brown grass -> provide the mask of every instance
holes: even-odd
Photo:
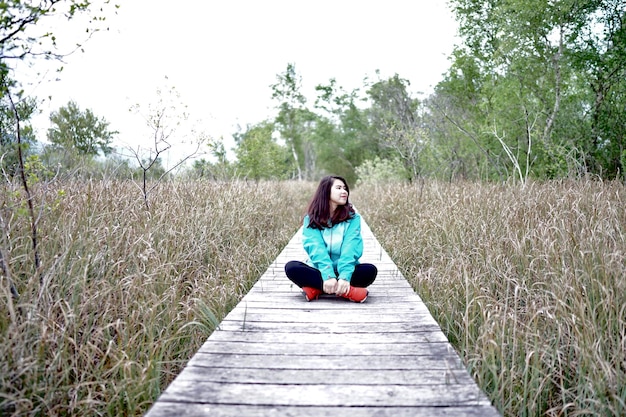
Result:
[[[531,183],[526,186],[467,183],[451,184],[428,182],[412,186],[391,184],[363,186],[353,193],[353,198],[379,240],[426,303],[482,388],[488,393],[496,406],[507,416],[576,415],[626,415],[626,189],[623,183],[581,182]]]
[[[19,188],[4,185],[1,191],[0,247],[6,266],[0,289],[0,347],[1,415],[142,415],[226,314],[268,266],[299,227],[303,210],[316,184],[304,183],[246,183],[174,182],[161,184],[150,198],[151,210],[145,211],[140,191],[131,183],[98,181],[65,183],[35,188],[38,210],[42,269],[34,272],[28,220]],[[626,415],[626,191],[623,183],[581,182],[530,183],[524,188],[514,184],[442,183],[363,185],[354,189],[351,197],[379,240],[423,299],[482,387],[506,416],[575,415]],[[21,296],[16,301],[10,296],[9,277],[15,282]]]
[[[42,211],[39,225],[42,266],[40,274],[34,273],[26,214],[21,207],[18,189],[4,187],[2,214],[4,239],[0,243],[9,270],[2,277],[3,292],[0,305],[0,326],[2,341],[0,349],[1,415],[142,415],[198,348],[226,313],[235,305],[278,254],[299,227],[303,208],[312,191],[302,184],[284,183],[163,183],[151,197],[151,211],[145,211],[140,192],[133,183],[95,182],[59,184],[38,191],[37,202]],[[12,276],[20,293],[18,301],[11,298],[6,275]],[[38,285],[41,275],[45,285]]]

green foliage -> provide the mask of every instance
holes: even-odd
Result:
[[[406,179],[407,175],[405,168],[401,160],[397,157],[393,159],[382,159],[376,156],[374,159],[364,161],[360,166],[356,168],[356,173],[358,177],[357,185],[396,182],[401,182]]]
[[[133,170],[132,176],[135,180],[146,181],[157,181],[160,179],[164,178],[167,174],[166,170],[163,165],[160,156],[152,160],[142,160],[142,166],[138,167]],[[145,169],[145,167],[149,167],[149,169]]]
[[[573,67],[590,92],[590,97],[586,103],[589,128],[585,136],[578,141],[578,147],[584,150],[586,168],[593,172],[609,178],[620,176],[626,178],[620,156],[622,151],[626,148],[626,97],[626,5],[623,1],[609,0],[603,1],[591,2],[576,10],[576,26],[573,31],[572,40],[566,52]]]
[[[290,174],[289,157],[289,152],[287,148],[276,143],[273,137],[274,127],[272,123],[267,122],[263,122],[257,125],[249,127],[246,132],[241,135],[238,146],[236,150],[237,162],[237,173],[243,177],[256,180],[267,179],[285,179]]]
[[[381,80],[375,83],[369,88],[368,93],[371,102],[371,106],[368,112],[372,121],[373,128],[379,136],[381,146],[386,149],[392,155],[403,163],[408,180],[418,179],[422,172],[420,155],[428,143],[428,134],[423,128],[423,115],[424,109],[421,102],[417,99],[412,97],[408,90],[410,85],[409,81],[401,78],[396,74],[386,80]]]
[[[365,96],[359,96],[359,89],[347,93],[332,78],[327,85],[318,85],[315,113],[308,108],[294,64],[289,64],[272,87],[272,97],[278,101],[276,127],[290,152],[294,177],[312,179],[324,173],[339,173],[348,178],[356,178],[355,168],[376,157],[402,160],[408,180],[428,176],[447,180],[464,179],[506,180],[512,178],[525,185],[530,179],[574,177],[592,174],[605,178],[624,177],[623,153],[626,148],[626,3],[620,0],[597,1],[582,3],[574,1],[515,0],[504,2],[488,0],[452,0],[451,5],[459,23],[461,42],[452,53],[449,69],[431,96],[421,101],[411,93],[409,82],[398,75],[373,82],[364,81]]]
[[[348,92],[336,84],[336,79],[330,79],[329,84],[315,86],[318,94],[315,104],[316,109],[323,112],[320,116],[318,131],[325,133],[316,135],[317,142],[317,166],[326,172],[335,173],[344,177],[351,183],[356,181],[355,168],[367,160],[381,154],[378,136],[370,120],[368,109],[361,108],[366,99],[360,96],[358,89]]]
[[[229,161],[224,144],[223,138],[218,139],[208,138],[206,144],[209,150],[209,154],[213,157],[211,161],[202,158],[193,162],[191,169],[186,170],[185,174],[191,178],[197,179],[202,178],[225,180],[233,178],[235,166]]]
[[[315,86],[318,96],[315,102],[315,113],[306,107],[306,100],[301,93],[301,80],[293,65],[289,64],[286,71],[278,76],[278,83],[272,86],[274,99],[280,100],[275,125],[291,154],[291,160],[295,169],[293,177],[311,179],[330,173],[341,175],[354,182],[357,177],[355,169],[365,161],[378,157],[385,158],[397,158],[403,162],[407,178],[411,179],[420,176],[422,170],[420,156],[428,145],[428,133],[422,128],[424,107],[420,101],[410,95],[408,81],[396,75],[386,80],[381,80],[368,86],[366,96],[360,97],[358,88],[348,93],[338,86],[335,79],[330,79],[328,84]]]
[[[109,154],[112,150],[110,146],[113,138],[118,132],[109,130],[109,123],[103,118],[97,118],[89,108],[83,112],[74,101],[70,101],[65,107],[51,113],[50,120],[53,126],[48,131],[48,140],[58,149],[68,150],[73,148],[79,155],[88,156],[96,156],[101,152],[105,155]]]
[[[37,143],[32,126],[29,121],[36,110],[36,104],[35,100],[31,98],[26,98],[16,102],[14,110],[6,95],[0,96],[0,153],[2,157],[1,164],[2,170],[6,173],[12,176],[16,174],[19,167],[18,153],[17,148],[17,122],[15,112],[18,114],[20,127],[20,137],[22,145],[22,153],[26,156],[30,154]],[[0,91],[7,91],[1,88]]]
[[[41,159],[39,155],[29,155],[24,162],[24,168],[26,176],[28,182],[28,186],[32,186],[37,183],[44,179],[49,178],[53,175],[51,171],[43,164]]]
[[[301,91],[302,85],[301,76],[297,74],[294,64],[289,63],[284,73],[277,75],[277,83],[272,85],[272,98],[277,101],[278,114],[275,119],[275,128],[280,134],[290,152],[292,159],[291,163],[295,169],[294,176],[300,179],[313,177],[314,158],[313,149],[310,145],[310,137],[315,125],[316,115],[305,107],[306,99]]]
[[[60,51],[57,44],[57,36],[51,32],[45,33],[37,30],[44,19],[61,17],[69,21],[80,15],[90,12],[87,21],[85,40],[98,30],[99,24],[105,20],[103,6],[93,13],[94,4],[90,1],[68,0],[50,0],[39,2],[30,2],[18,0],[0,2],[0,151],[2,155],[2,170],[13,176],[20,165],[19,152],[23,153],[21,163],[33,149],[36,142],[33,129],[29,124],[30,118],[36,109],[36,102],[34,98],[25,97],[18,84],[12,77],[11,71],[13,63],[31,58],[55,59],[59,60],[73,50]],[[81,47],[77,39],[72,39],[72,48]],[[102,6],[109,4],[109,0],[102,1]],[[21,146],[17,149],[18,135]],[[16,132],[19,121],[20,131]]]
[[[228,180],[234,178],[235,174],[236,165],[227,160],[214,162],[202,158],[194,161],[192,165],[185,173],[189,178],[196,179],[204,178],[214,180]]]
[[[97,30],[96,23],[104,21],[105,19],[102,6],[107,5],[111,2],[108,0],[100,2],[102,5],[97,11],[93,1],[75,0],[50,0],[35,2],[16,0],[7,0],[0,3],[0,39],[2,47],[0,51],[0,63],[5,64],[10,59],[23,59],[28,56],[42,56],[48,59],[62,57],[56,50],[57,44],[57,36],[53,33],[44,33],[38,37],[29,30],[39,24],[42,19],[51,16],[63,16],[69,21],[80,15],[92,11],[87,23],[88,27],[86,30],[88,33]]]
[[[417,113],[419,106],[419,101],[411,97],[408,91],[410,84],[408,80],[401,78],[397,73],[395,75],[386,80],[381,80],[375,83],[368,89],[367,93],[371,101],[370,116],[373,121],[374,126],[379,132],[383,132],[391,128],[404,129],[409,129],[416,126]]]
[[[67,150],[59,149],[53,146],[45,146],[42,151],[37,154],[44,168],[40,172],[38,178],[45,181],[50,180],[56,177],[64,178],[99,179],[113,179],[126,180],[130,178],[135,174],[137,170],[127,158],[113,153],[103,158],[94,158],[90,156],[81,155],[74,150]]]
[[[350,160],[350,143],[346,143],[346,138],[340,130],[340,126],[335,125],[330,119],[327,119],[322,116],[318,116],[314,129],[308,138],[311,142],[309,146],[312,150],[311,154],[314,155],[315,161],[312,163],[308,162],[312,167],[308,170],[308,175],[311,179],[320,177],[329,173],[342,176],[349,182],[354,182],[355,177],[353,161]]]
[[[624,172],[619,156],[624,146],[624,101],[626,61],[626,29],[623,24],[626,13],[626,3],[620,1],[578,2],[546,2],[539,0],[517,0],[505,3],[482,0],[453,0],[452,5],[459,21],[463,45],[457,47],[453,55],[452,64],[445,78],[437,87],[435,95],[430,101],[441,117],[431,119],[431,129],[436,146],[443,148],[465,142],[462,167],[470,167],[468,157],[478,162],[476,174],[483,178],[504,178],[514,175],[522,179],[531,176],[542,178],[591,172],[610,179]],[[443,135],[454,135],[454,140]]]

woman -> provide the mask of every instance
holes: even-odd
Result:
[[[362,256],[363,246],[360,224],[362,220],[349,201],[349,189],[346,180],[338,176],[327,176],[322,179],[308,207],[303,226],[303,245],[308,257],[307,262],[291,261],[285,265],[285,271],[288,278],[302,289],[307,301],[313,301],[323,293],[336,295],[355,302],[364,302],[368,295],[367,287],[376,279],[377,269],[373,264],[360,264],[358,259]]]

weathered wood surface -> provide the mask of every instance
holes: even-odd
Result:
[[[301,417],[344,416],[364,417],[369,416],[500,416],[466,371],[460,359],[423,303],[363,222],[365,249],[362,261],[375,264],[380,271],[366,302],[359,305],[330,295],[310,303],[284,275],[284,265],[291,259],[305,259],[299,231],[250,291],[230,313],[148,412],[146,417],[179,416],[297,416]]]

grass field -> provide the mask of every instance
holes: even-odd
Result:
[[[240,299],[279,253],[298,228],[311,189],[295,183],[162,183],[150,197],[150,211],[146,211],[139,189],[132,183],[77,182],[69,184],[59,184],[36,192],[40,217],[39,229],[42,266],[39,274],[34,272],[26,211],[16,203],[15,190],[4,188],[2,257],[8,261],[7,268],[21,295],[17,301],[11,298],[6,274],[3,275],[0,310],[2,403],[0,415],[106,415],[110,416],[141,415],[196,351],[221,319]]]
[[[139,189],[131,182],[90,181],[56,184],[35,189],[41,268],[35,272],[29,220],[19,188],[3,185],[1,213],[2,293],[0,297],[0,347],[1,415],[84,415],[131,416],[143,414],[225,315],[240,299],[295,233],[315,183],[177,182],[160,184],[150,198],[150,210],[146,210]],[[364,185],[353,188],[352,198],[379,240],[427,304],[479,383],[505,415],[625,415],[626,407],[626,189],[622,183],[582,182],[531,183],[526,186],[468,183],[436,183]],[[21,295],[12,298],[9,283],[13,282]]]
[[[507,416],[569,415],[626,416],[626,188],[623,183],[569,182],[531,183],[526,186],[467,183],[447,184],[425,182],[412,186],[384,186],[361,188],[354,192],[354,197],[374,233],[408,280],[427,303],[431,312],[468,366],[469,370],[497,407]]]

